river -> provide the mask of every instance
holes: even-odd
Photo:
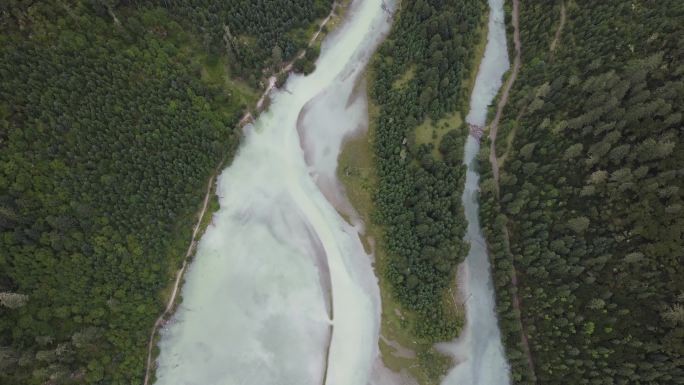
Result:
[[[410,383],[385,368],[379,359],[380,297],[371,257],[364,249],[359,237],[363,228],[336,177],[337,157],[344,141],[368,123],[363,71],[376,45],[388,31],[391,21],[380,0],[356,0],[351,4],[344,23],[324,40],[316,70],[308,76],[292,75],[282,89],[271,92],[271,105],[255,122],[246,127],[244,140],[231,165],[218,177],[217,190],[221,207],[201,240],[182,289],[183,300],[169,325],[162,331],[156,383],[160,385],[401,385]],[[472,246],[459,274],[459,286],[466,303],[466,326],[458,340],[439,347],[454,356],[457,363],[444,380],[442,385],[507,385],[510,381],[494,308],[494,296],[489,263],[478,217],[477,191],[479,178],[474,161],[479,149],[479,141],[470,135],[465,146],[464,162],[468,166],[463,201],[468,227],[466,238]],[[488,41],[473,91],[467,123],[484,127],[488,108],[500,88],[502,75],[508,68],[502,0],[490,0]]]
[[[479,176],[475,159],[480,147],[478,138],[469,135],[464,150],[464,162],[467,166],[466,180],[462,200],[468,225],[466,239],[470,244],[470,250],[463,264],[459,269],[458,281],[461,295],[465,300],[466,322],[464,330],[454,343],[443,344],[439,347],[454,356],[457,364],[443,381],[441,385],[506,385],[510,383],[509,367],[506,361],[495,311],[495,297],[487,251],[479,221],[479,206],[478,202]],[[490,14],[489,13],[487,43],[470,100],[470,110],[466,118],[468,124],[479,127],[485,127],[488,108],[501,88],[503,74],[509,69],[509,62],[504,20],[503,0],[489,0]]]
[[[283,89],[272,92],[270,106],[254,123],[246,127],[244,139],[232,163],[218,178],[217,185],[220,207],[200,242],[182,290],[182,302],[168,326],[162,331],[156,383],[160,385],[348,385],[393,383],[392,375],[379,364],[378,339],[380,323],[380,299],[377,281],[372,268],[372,256],[365,252],[359,238],[362,225],[355,217],[335,176],[337,157],[344,139],[367,124],[367,107],[362,79],[364,68],[377,44],[388,31],[391,21],[380,0],[357,0],[351,4],[343,24],[325,39],[314,72],[308,76],[291,75]],[[341,216],[340,210],[352,219],[350,224]]]

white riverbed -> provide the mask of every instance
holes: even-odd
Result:
[[[474,160],[479,150],[479,142],[473,136],[469,136],[464,149],[464,162],[468,167],[462,200],[468,225],[466,239],[471,245],[470,251],[460,270],[459,283],[461,294],[465,301],[466,315],[466,325],[461,335],[454,343],[441,344],[440,348],[454,356],[458,364],[449,372],[441,385],[506,385],[510,383],[509,366],[505,358],[496,316],[494,294],[490,265],[479,221],[479,205],[477,201],[479,176],[475,169]],[[489,0],[490,11],[488,29],[488,40],[470,101],[470,110],[466,118],[467,123],[478,126],[485,126],[488,109],[502,84],[502,77],[509,67],[509,62],[504,21],[503,0]]]
[[[367,116],[364,89],[353,91],[374,48],[389,28],[390,21],[379,0],[355,0],[344,23],[324,41],[316,71],[308,76],[291,76],[283,90],[273,92],[271,105],[246,132],[246,136],[233,162],[218,178],[218,193],[221,207],[200,242],[196,256],[187,273],[182,292],[183,301],[169,326],[162,331],[156,384],[164,385],[321,385],[325,376],[327,385],[392,384],[393,374],[379,364],[377,343],[380,323],[380,299],[378,285],[371,266],[372,257],[365,252],[359,238],[360,223],[347,224],[332,204],[344,211],[349,208],[335,174],[338,153],[345,137],[366,124]]]

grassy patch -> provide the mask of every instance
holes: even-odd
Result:
[[[338,176],[346,188],[347,195],[355,208],[359,213],[364,222],[370,225],[370,214],[373,209],[372,197],[376,181],[376,177],[373,165],[373,157],[370,140],[367,134],[363,134],[356,137],[346,142],[338,158]]]
[[[414,131],[414,139],[415,145],[428,144],[432,144],[433,146],[432,155],[437,159],[441,159],[441,154],[438,149],[442,137],[451,130],[460,128],[463,122],[461,114],[459,111],[450,114],[434,123],[430,118],[426,118]]]
[[[405,72],[395,81],[393,82],[392,87],[395,89],[400,89],[402,88],[410,82],[415,76],[415,69],[416,71],[415,65],[411,65],[411,66],[407,68]]]
[[[218,56],[205,54],[198,56],[197,60],[200,70],[201,80],[213,88],[220,90],[218,108],[224,114],[229,117],[239,115],[247,108],[255,105],[259,97],[257,90],[251,87],[241,80],[231,76],[226,55]]]

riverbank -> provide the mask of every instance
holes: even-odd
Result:
[[[195,253],[197,242],[208,226],[210,222],[211,215],[206,215],[208,209],[217,209],[218,203],[215,198],[215,187],[214,180],[216,177],[216,172],[209,180],[203,203],[198,215],[198,221],[193,229],[191,241],[185,254],[181,268],[177,272],[168,296],[167,305],[164,311],[156,320],[152,330],[148,344],[146,367],[145,376],[143,384],[147,385],[150,381],[154,382],[154,372],[151,372],[152,363],[157,357],[159,353],[158,349],[155,349],[158,343],[158,331],[168,320],[173,313],[180,300],[177,300],[180,286],[185,272]],[[218,168],[222,167],[222,162]]]
[[[387,368],[404,376],[406,381],[416,380],[421,384],[429,383],[426,375],[420,366],[417,354],[430,348],[429,344],[420,342],[407,332],[415,321],[414,317],[408,312],[402,312],[400,305],[391,295],[389,284],[380,274],[386,259],[382,228],[371,219],[374,209],[373,196],[377,185],[377,181],[372,144],[372,139],[378,115],[378,106],[369,100],[368,105],[369,124],[367,129],[346,140],[338,158],[337,175],[343,186],[349,200],[364,224],[365,233],[360,237],[367,252],[374,254],[374,268],[380,288],[382,308],[379,348],[383,362]],[[372,82],[372,71],[367,71],[365,75],[366,82]]]
[[[359,1],[342,27],[323,48],[315,71],[308,76],[293,76],[280,91],[273,93],[268,113],[262,114],[252,129],[247,130],[239,152],[219,179],[220,209],[201,241],[197,257],[188,272],[183,290],[184,302],[163,334],[159,364],[159,384],[172,384],[185,381],[210,383],[230,379],[238,383],[246,379],[263,384],[318,384],[324,378],[337,383],[366,383],[369,368],[377,355],[377,346],[364,342],[376,340],[379,321],[379,292],[373,281],[372,269],[354,228],[346,225],[319,189],[303,154],[297,122],[302,114],[303,130],[311,129],[312,148],[325,150],[330,138],[318,135],[316,128],[330,124],[328,108],[336,114],[343,108],[353,84],[380,36],[388,29],[389,22],[380,11],[380,1]],[[317,250],[324,250],[329,263],[335,317],[327,311],[319,271],[310,259]],[[314,231],[323,248],[311,244],[309,230]],[[324,360],[329,345],[330,360],[327,369]],[[331,342],[328,337],[330,325],[335,325]]]
[[[273,71],[261,81],[265,88],[256,102],[254,109],[247,110],[239,121],[238,125],[242,127],[256,120],[258,114],[267,109],[270,102],[270,93],[285,84],[290,74],[294,72],[295,65],[298,61],[305,60],[311,62],[315,62],[318,57],[308,58],[308,51],[320,52],[320,44],[335,28],[344,19],[346,11],[353,0],[337,0],[332,3],[331,11],[326,17],[311,26],[317,25],[317,28],[310,30],[311,35],[306,48],[302,50],[289,61],[282,64],[277,71]]]
[[[466,297],[466,308],[467,318],[464,330],[456,341],[440,345],[442,349],[461,361],[445,378],[443,385],[508,385],[510,381],[509,369],[503,349],[495,306],[495,296],[488,253],[480,223],[480,208],[479,203],[480,183],[479,167],[476,160],[479,152],[482,129],[486,124],[489,108],[502,86],[502,77],[509,67],[504,20],[503,0],[489,0],[490,11],[487,43],[470,97],[469,110],[466,120],[471,129],[471,134],[465,143],[463,161],[468,168],[462,200],[468,226],[465,238],[469,245],[468,255],[462,265],[464,279],[460,283],[459,287],[462,297]]]
[[[385,269],[388,262],[382,228],[371,219],[374,211],[373,195],[376,191],[378,182],[375,168],[372,139],[376,133],[376,128],[378,117],[378,106],[371,101],[369,105],[369,126],[367,131],[347,141],[339,158],[338,176],[346,188],[347,194],[366,226],[365,242],[375,251],[375,270],[380,284],[382,300],[382,314],[381,337],[379,344],[383,360],[389,369],[408,375],[422,384],[432,384],[451,367],[451,359],[435,351],[431,341],[417,338],[411,330],[415,330],[416,316],[402,307],[392,295],[389,281],[382,276],[381,272]],[[464,111],[456,111],[445,118],[433,123],[428,119],[415,129],[417,142],[432,143],[436,147],[445,131],[462,126]],[[463,84],[464,93],[470,94],[486,42],[486,23],[481,23],[480,38],[474,54],[473,72]],[[462,307],[454,308],[453,301],[458,292],[455,286],[445,293],[444,303],[446,308],[454,309],[454,318],[464,319]],[[415,69],[411,66],[393,86],[401,87],[413,78]],[[371,70],[367,74],[367,82],[372,86],[374,78]]]
[[[373,138],[377,132],[377,123],[379,115],[379,107],[371,100],[368,104],[369,125],[367,129],[346,140],[338,159],[338,177],[345,189],[348,198],[365,225],[365,233],[362,239],[368,251],[373,251],[375,256],[374,268],[379,282],[382,301],[381,337],[378,342],[384,363],[389,369],[401,374],[407,383],[436,384],[452,365],[452,359],[437,351],[430,340],[417,338],[413,332],[417,319],[416,315],[406,309],[393,297],[390,282],[380,273],[387,268],[388,259],[382,228],[372,218],[375,210],[373,198],[377,190],[378,179],[374,157]],[[417,142],[431,143],[437,148],[441,137],[449,130],[463,126],[463,119],[466,111],[454,111],[445,118],[433,123],[429,119],[415,128]],[[471,72],[462,85],[463,93],[467,95],[471,93],[487,41],[487,23],[488,13],[484,13],[478,32],[480,36],[474,50]],[[463,306],[454,306],[454,299],[459,298],[459,291],[456,285],[457,279],[452,279],[453,286],[443,294],[444,308],[453,310],[452,318],[465,319]],[[413,78],[415,69],[409,68],[393,86],[400,88]],[[370,90],[375,79],[373,71],[369,69],[364,76]],[[467,136],[468,132],[464,130],[460,135]]]
[[[180,288],[184,282],[184,274],[188,265],[194,257],[197,243],[212,222],[212,217],[220,208],[218,197],[216,193],[217,186],[215,180],[227,164],[224,157],[210,176],[202,207],[197,214],[197,221],[194,227],[191,240],[179,270],[170,273],[172,278],[168,286],[160,292],[160,298],[166,306],[163,312],[156,321],[151,331],[148,346],[144,380],[143,384],[147,385],[156,382],[156,361],[160,351],[158,344],[160,339],[159,331],[169,320],[182,300],[179,294]],[[196,60],[201,69],[202,80],[215,85],[229,85],[239,91],[238,95],[241,101],[254,105],[255,111],[260,111],[264,107],[264,102],[275,84],[272,80],[276,74],[267,77],[269,84],[259,98],[255,91],[237,79],[232,79],[226,69],[228,65],[223,57],[214,58],[202,57]],[[329,15],[321,21],[317,23],[318,27],[309,41],[308,47],[318,44],[334,29],[326,25],[332,21],[335,26],[339,24],[351,0],[334,1]],[[304,55],[304,49],[288,63],[283,66],[277,75],[284,74],[288,76],[291,72],[293,62]],[[250,121],[253,117],[252,113],[248,110],[238,124],[241,125]],[[336,15],[336,9],[342,9],[340,13]]]

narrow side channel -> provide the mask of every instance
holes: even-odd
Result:
[[[446,385],[506,385],[510,383],[509,366],[506,360],[495,310],[495,301],[488,254],[479,221],[479,177],[476,158],[480,148],[479,137],[486,123],[487,111],[502,84],[502,76],[509,68],[504,19],[503,0],[489,0],[488,40],[483,59],[480,65],[470,101],[470,110],[466,120],[471,128],[464,150],[464,162],[467,166],[466,180],[462,200],[468,225],[465,239],[470,243],[470,251],[459,272],[459,286],[462,296],[466,301],[466,324],[462,334],[456,342],[449,344],[442,344],[440,348],[452,354],[455,358],[457,363],[441,384]]]

